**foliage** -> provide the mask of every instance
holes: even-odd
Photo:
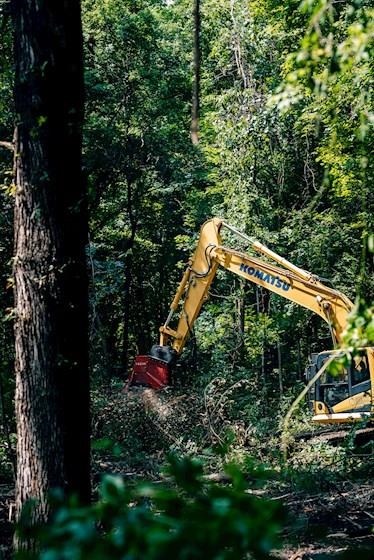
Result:
[[[374,346],[374,306],[370,304],[362,297],[358,296],[356,302],[355,308],[354,309],[348,318],[348,325],[344,336],[343,345],[349,352],[353,352],[359,347]],[[374,247],[372,246],[373,234],[367,240],[367,250],[369,254],[374,252]],[[365,284],[367,274],[363,268],[361,275],[361,285]],[[364,245],[364,256],[366,253]]]
[[[133,2],[86,0],[82,2],[85,51],[86,110],[84,162],[89,187],[91,239],[87,252],[91,277],[91,363],[94,383],[126,376],[135,354],[147,352],[165,318],[180,275],[181,264],[193,249],[200,223],[216,214],[265,242],[293,262],[329,280],[354,301],[356,289],[369,306],[374,293],[372,256],[368,251],[361,257],[361,247],[372,227],[373,192],[369,185],[372,171],[371,85],[372,27],[371,8],[367,2],[337,4],[326,0],[298,3],[291,0],[280,5],[272,0],[235,1],[208,0],[202,4],[202,33],[201,140],[198,147],[192,147],[189,140],[191,80],[190,5],[184,0],[168,3],[156,0]],[[308,353],[331,347],[327,325],[292,304],[221,274],[200,317],[183,367],[190,372],[180,376],[181,383],[204,386],[218,375],[235,381],[243,377],[260,386],[264,408],[270,396],[289,389],[301,378]],[[0,54],[5,71],[2,86],[10,97],[11,79],[10,28]],[[12,118],[11,102],[3,114],[7,131]],[[224,241],[236,249],[248,249],[227,236]],[[7,242],[3,262],[11,259],[11,247]]]
[[[207,445],[227,446],[227,454],[244,464],[248,450],[261,460],[279,461],[277,438],[278,422],[302,384],[308,354],[332,347],[327,325],[303,309],[223,273],[218,274],[177,371],[175,399],[163,394],[153,402],[124,396],[114,378],[125,378],[135,354],[148,351],[165,319],[183,264],[194,249],[199,228],[205,219],[218,215],[266,244],[296,264],[328,280],[356,303],[343,344],[350,351],[373,342],[373,223],[374,193],[372,187],[373,153],[373,10],[370,1],[290,0],[281,3],[270,0],[207,0],[202,3],[202,32],[200,144],[192,148],[189,137],[191,82],[191,5],[187,0],[168,2],[161,0],[83,0],[86,98],[86,118],[84,134],[84,166],[89,189],[91,242],[86,250],[90,273],[91,364],[93,387],[93,431],[95,460],[109,460],[154,472],[170,447],[180,452],[203,453]],[[3,383],[7,418],[12,406],[12,339],[10,278],[12,251],[12,167],[10,152],[1,149],[0,242],[0,279],[2,286],[0,312],[0,375]],[[11,29],[10,20],[1,12],[0,140],[11,140],[13,123]],[[319,473],[318,456],[325,467],[334,452],[329,448],[314,448],[312,469]],[[308,470],[311,448],[305,447],[293,458]],[[305,408],[298,411],[297,429],[310,429]],[[227,234],[224,243],[244,252],[249,248]]]
[[[183,558],[239,559],[245,557],[266,559],[271,549],[278,545],[279,532],[285,519],[279,502],[259,498],[248,492],[248,485],[238,467],[227,465],[226,471],[231,480],[231,485],[222,486],[202,480],[202,465],[193,460],[170,455],[168,471],[170,485],[140,484],[133,487],[126,486],[120,477],[106,476],[102,482],[99,500],[91,506],[82,508],[73,501],[63,505],[56,495],[55,511],[51,525],[34,530],[28,526],[29,512],[22,518],[18,530],[20,535],[35,533],[40,550],[37,554],[18,553],[17,558],[63,559],[142,558],[146,559]]]
[[[151,0],[132,2],[92,0],[83,2],[83,16],[86,53],[86,76],[87,98],[85,136],[85,156],[91,205],[91,243],[90,248],[92,279],[92,366],[106,376],[126,375],[135,353],[148,351],[169,304],[169,295],[179,277],[173,268],[181,256],[173,237],[181,233],[180,226],[185,193],[194,180],[198,181],[199,161],[188,140],[190,79],[187,70],[190,55],[185,43],[188,28],[184,28],[184,16],[179,6]]]

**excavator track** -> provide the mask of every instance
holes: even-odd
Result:
[[[336,430],[337,429],[324,430],[320,432],[308,432],[295,435],[295,441],[309,441],[312,443],[326,442],[332,445],[337,445],[351,436],[353,437],[353,443],[357,446],[362,446],[374,439],[374,424],[373,426],[357,429],[353,434],[352,429]]]

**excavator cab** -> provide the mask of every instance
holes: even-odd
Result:
[[[309,393],[309,403],[314,416],[313,420],[322,423],[340,422],[364,419],[371,416],[373,406],[371,392],[372,381],[370,374],[370,363],[373,359],[371,349],[366,348],[358,351],[348,362],[336,368],[327,367],[323,374],[316,381]],[[330,358],[334,357],[338,360],[344,357],[344,353],[337,351],[329,351],[316,354],[312,354],[310,363],[307,368],[306,373],[307,380],[311,380]]]

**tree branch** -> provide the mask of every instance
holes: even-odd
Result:
[[[14,144],[12,142],[4,141],[0,141],[0,147],[3,147],[9,150],[14,151]]]

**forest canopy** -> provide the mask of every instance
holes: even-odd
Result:
[[[155,339],[180,276],[180,267],[193,249],[200,225],[215,214],[269,245],[294,263],[329,280],[353,300],[357,291],[369,302],[372,298],[372,257],[362,251],[372,227],[372,86],[373,12],[370,2],[278,2],[259,0],[251,2],[207,0],[201,3],[201,44],[199,144],[193,147],[189,141],[192,77],[192,8],[189,2],[90,0],[82,1],[85,56],[86,104],[84,138],[84,168],[88,182],[90,207],[91,317],[92,367],[101,375],[126,375],[135,353],[147,350]],[[307,355],[323,326],[300,309],[274,298],[274,313],[265,316],[247,305],[247,322],[266,322],[267,353],[279,337],[291,364],[300,350],[294,348],[295,330],[300,334],[301,355]],[[13,140],[11,27],[4,3],[2,10],[1,140]],[[221,344],[220,329],[235,324],[232,303],[212,298],[202,316],[199,345],[205,350]],[[10,156],[1,149],[2,182],[2,285],[10,275],[11,239],[10,215],[12,174]],[[257,368],[263,341],[246,338],[247,354],[251,368]],[[234,300],[244,288],[226,277],[219,289]],[[9,290],[3,290],[2,314],[10,307]],[[226,360],[219,352],[210,353],[210,360]],[[227,332],[235,347],[235,333],[230,326]],[[215,330],[205,328],[217,322]]]

